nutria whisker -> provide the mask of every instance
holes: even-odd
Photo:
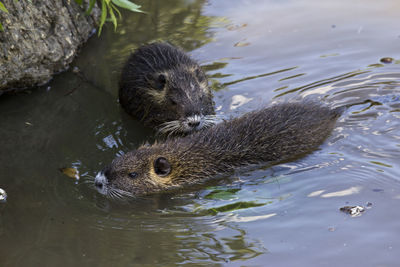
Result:
[[[117,200],[121,199],[121,197],[118,193],[113,190],[109,190],[108,195],[111,199]]]
[[[83,184],[94,184],[94,177],[93,180],[84,180],[79,183]]]
[[[127,192],[123,190],[115,188],[110,188],[108,191],[108,196],[112,197],[111,198],[120,200],[128,198],[132,198],[133,196],[133,194],[129,192]]]
[[[110,197],[112,199],[117,200],[121,198],[120,196],[115,190],[111,189],[109,191],[108,189],[107,196]]]
[[[171,121],[161,124],[159,130],[157,131],[169,131],[175,129],[176,127],[180,127],[180,122],[176,120],[172,121]]]
[[[176,120],[168,122],[161,124],[158,130],[158,134],[165,134],[169,136],[174,135],[191,133],[192,132],[204,129],[212,126],[216,124],[222,120],[218,119],[223,116],[211,115],[204,116],[198,115],[190,117],[185,120]],[[188,123],[199,123],[195,126],[189,129]]]

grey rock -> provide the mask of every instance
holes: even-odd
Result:
[[[0,12],[0,20],[5,31],[0,32],[0,95],[6,92],[12,92],[47,83],[52,77],[56,73],[66,70],[76,55],[79,47],[89,38],[97,24],[100,12],[96,5],[90,16],[85,15],[89,0],[85,0],[83,7],[76,4],[74,0],[39,0],[25,1],[1,0],[10,13]]]

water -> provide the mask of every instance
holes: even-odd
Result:
[[[74,65],[79,67],[91,82],[87,83],[71,72],[60,74],[47,86],[14,96],[1,96],[0,101],[0,187],[8,193],[7,203],[0,203],[0,266],[105,266],[204,265],[221,266],[397,266],[400,252],[399,224],[400,182],[400,56],[399,3],[393,0],[377,1],[250,1],[233,1],[142,1],[143,7],[150,15],[124,13],[123,21],[115,34],[109,25],[100,38],[94,37],[82,50]],[[240,173],[213,186],[182,194],[153,197],[127,204],[110,202],[97,192],[87,181],[116,156],[154,138],[154,133],[126,115],[117,102],[117,85],[120,69],[128,54],[142,43],[154,40],[167,40],[184,48],[206,69],[215,93],[216,106],[219,114],[237,115],[273,102],[307,99],[335,106],[350,106],[338,122],[333,134],[317,151],[297,161]],[[353,218],[338,210],[347,205],[366,205],[372,203],[362,216]],[[82,176],[78,182],[62,174],[58,168],[76,167]],[[379,62],[382,57],[393,57],[393,64]]]

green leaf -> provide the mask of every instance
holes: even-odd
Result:
[[[145,13],[145,12],[140,10],[140,7],[142,6],[133,3],[128,0],[112,0],[112,2],[116,5],[120,7],[134,12],[138,12]]]
[[[0,21],[0,31],[4,31],[3,27]]]
[[[0,10],[4,12],[8,13],[8,11],[2,2],[0,2]]]
[[[102,7],[101,11],[102,11],[100,19],[99,31],[98,36],[100,36],[102,28],[106,20],[107,14],[107,8],[105,0],[101,1],[102,3]]]
[[[110,3],[109,7],[108,5],[108,9],[110,16],[111,20],[114,25],[114,31],[116,31],[117,27],[117,20],[113,11],[112,4]]]
[[[75,0],[75,1],[78,5],[82,5],[83,4],[83,0]]]
[[[113,9],[118,15],[119,19],[123,18],[122,17],[122,14],[121,13],[116,6],[112,4],[111,6]]]
[[[90,0],[88,10],[86,11],[86,15],[90,15],[90,13],[91,13],[94,6],[96,2],[96,0]]]
[[[248,201],[250,202],[238,202],[230,204],[223,206],[212,208],[206,210],[206,213],[214,215],[220,212],[227,212],[241,209],[245,209],[255,207],[263,206],[270,203],[257,203],[253,201]]]

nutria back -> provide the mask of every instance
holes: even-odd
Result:
[[[170,134],[174,134],[187,133],[205,128],[214,124],[214,103],[212,99],[212,93],[208,85],[207,78],[200,66],[192,59],[180,49],[168,43],[153,43],[139,48],[130,56],[123,68],[119,85],[119,100],[124,110],[135,118],[142,121],[146,125],[159,130],[163,133]]]
[[[213,127],[183,138],[169,139],[162,143],[156,143],[151,146],[143,146],[116,159],[107,167],[97,175],[95,183],[101,192],[106,194],[117,191],[134,196],[167,191],[185,187],[203,182],[218,175],[231,173],[237,167],[264,162],[288,160],[308,153],[315,149],[328,137],[334,126],[336,120],[340,115],[340,111],[314,104],[286,103],[251,112],[232,120],[221,123]]]

